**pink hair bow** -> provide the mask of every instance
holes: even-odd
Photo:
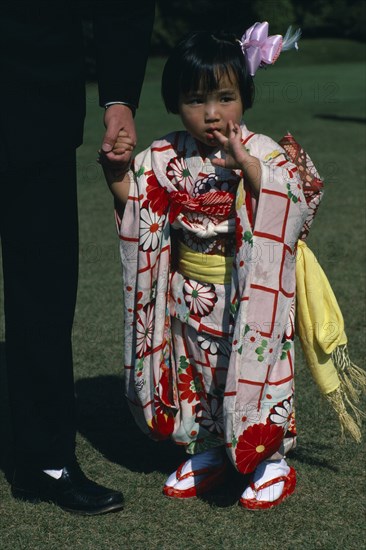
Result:
[[[268,36],[268,22],[256,23],[245,32],[240,41],[241,48],[245,56],[250,74],[254,76],[258,68],[267,65],[273,64],[279,56],[282,50],[289,49],[293,47],[297,48],[297,41],[301,34],[300,28],[291,37],[291,26],[288,30],[284,39],[281,35]]]

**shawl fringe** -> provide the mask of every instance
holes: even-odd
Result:
[[[326,395],[327,400],[338,415],[343,440],[346,432],[358,443],[361,443],[361,431],[362,419],[366,418],[366,413],[357,406],[360,400],[360,395],[366,391],[366,372],[350,360],[347,344],[336,347],[332,354],[332,360],[337,372],[340,382],[339,387],[334,391]]]

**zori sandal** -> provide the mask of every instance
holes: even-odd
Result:
[[[207,492],[216,487],[224,481],[227,464],[221,453],[218,454],[216,448],[199,455],[195,455],[187,461],[181,464],[175,472],[169,476],[163,488],[163,495],[173,498],[191,498]]]
[[[241,506],[249,510],[258,510],[269,509],[278,505],[286,498],[294,492],[296,484],[296,473],[293,467],[288,467],[283,459],[281,462],[287,467],[287,473],[268,479],[270,472],[267,463],[267,471],[263,470],[267,475],[262,475],[260,479],[256,481],[252,479],[249,485],[240,498],[239,503]]]

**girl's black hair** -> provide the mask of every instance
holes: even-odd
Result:
[[[216,33],[205,31],[198,31],[188,35],[174,48],[165,65],[162,78],[162,95],[167,111],[175,114],[179,113],[179,97],[181,93],[203,89],[208,92],[213,91],[219,87],[219,80],[224,73],[232,80],[233,76],[237,80],[244,109],[251,108],[254,97],[254,87],[253,80],[247,69],[245,59],[240,46],[234,35],[222,32]]]

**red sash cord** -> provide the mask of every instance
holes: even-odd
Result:
[[[173,223],[177,216],[182,212],[196,212],[228,218],[233,206],[235,197],[234,194],[224,191],[218,191],[205,193],[196,197],[191,197],[188,193],[181,191],[174,191],[169,193],[170,210],[169,217],[170,223]]]

